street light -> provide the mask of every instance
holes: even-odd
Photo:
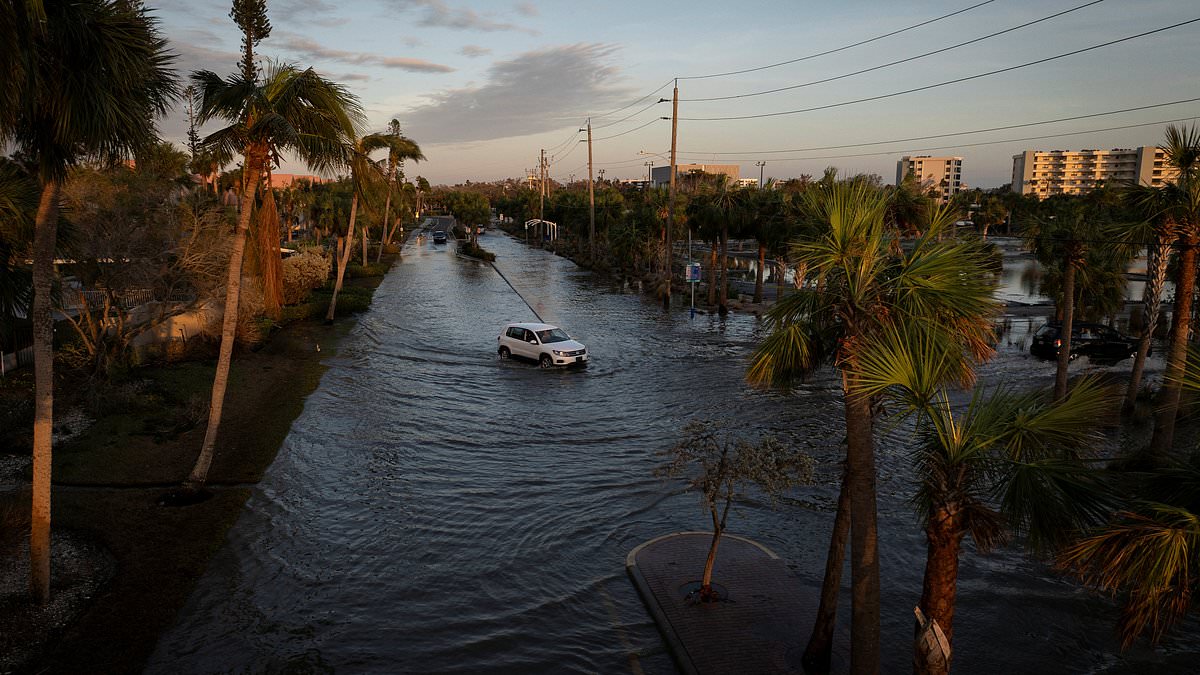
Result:
[[[651,185],[652,181],[651,173],[652,175],[652,169],[654,165],[654,161],[648,161],[643,164],[647,167],[647,181],[646,185],[648,189]]]
[[[756,162],[756,166],[758,166],[760,170],[760,175],[759,186],[760,190],[763,186],[763,169],[767,163],[764,161],[760,161]]]

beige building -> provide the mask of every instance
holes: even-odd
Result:
[[[1177,172],[1166,165],[1164,150],[1153,146],[1144,146],[1133,149],[1062,151],[1026,151],[1013,157],[1012,190],[1021,194],[1034,195],[1041,199],[1054,195],[1087,193],[1107,182],[1131,182],[1159,188],[1166,181],[1173,180]]]
[[[921,185],[930,185],[940,193],[940,199],[944,203],[964,188],[961,178],[962,170],[962,157],[954,156],[935,157],[929,156],[904,156],[897,163],[896,182],[898,186],[911,171]]]
[[[740,166],[736,164],[729,165],[709,164],[676,164],[677,178],[695,173],[700,173],[718,175],[727,175],[735,185],[740,179]],[[670,180],[670,166],[652,167],[652,181],[655,186],[668,185]]]

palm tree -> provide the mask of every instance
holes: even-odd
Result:
[[[1169,348],[1155,427],[1150,446],[1151,455],[1162,460],[1173,446],[1175,424],[1180,404],[1181,382],[1184,376],[1188,342],[1191,329],[1191,314],[1196,283],[1197,247],[1200,243],[1200,128],[1169,125],[1166,130],[1165,151],[1166,164],[1179,172],[1174,182],[1166,183],[1152,199],[1157,205],[1156,211],[1166,230],[1173,233],[1178,247],[1178,269]]]
[[[355,226],[359,202],[366,199],[366,191],[370,185],[382,179],[383,175],[378,164],[370,159],[370,153],[386,148],[389,152],[389,157],[394,154],[398,157],[418,161],[425,158],[416,143],[404,137],[387,133],[375,133],[353,140],[345,159],[345,164],[350,170],[353,190],[347,234],[340,252],[339,261],[335,284],[326,317],[327,324],[333,322],[338,294],[343,286],[345,270],[348,264],[355,233]],[[363,232],[363,264],[366,264],[367,233]]]
[[[0,61],[6,81],[0,99],[0,146],[11,144],[34,161],[40,193],[34,224],[32,284],[34,292],[31,315],[34,336],[35,392],[33,493],[31,539],[31,591],[41,603],[49,599],[51,436],[53,409],[53,326],[51,304],[60,192],[69,168],[88,155],[118,160],[157,140],[154,120],[165,113],[177,92],[177,81],[170,67],[173,59],[155,21],[133,3],[87,0],[72,3],[5,0],[0,5],[0,31],[8,34],[0,48]]]
[[[749,233],[753,234],[758,244],[758,257],[755,278],[754,303],[762,303],[764,291],[764,279],[766,263],[766,256],[768,249],[775,245],[786,234],[786,224],[783,195],[774,189],[770,181],[766,188],[753,191],[749,196],[749,206],[752,216],[748,226]]]
[[[1076,279],[1081,270],[1086,270],[1090,254],[1102,247],[1105,235],[1104,224],[1081,203],[1072,202],[1059,205],[1054,214],[1032,223],[1030,246],[1043,266],[1056,271],[1061,282],[1059,309],[1062,315],[1059,332],[1061,344],[1058,355],[1054,394],[1056,400],[1065,397],[1067,391],[1069,363],[1071,359],[1071,343],[1077,294]]]
[[[322,78],[312,69],[300,70],[288,64],[271,63],[260,79],[253,65],[251,30],[246,30],[243,71],[224,80],[211,71],[198,71],[191,77],[201,92],[202,100],[200,118],[202,122],[217,118],[229,121],[230,125],[207,136],[204,145],[242,154],[244,175],[240,214],[231,249],[220,350],[211,398],[209,419],[201,452],[184,486],[195,491],[204,485],[213,456],[228,380],[237,325],[243,258],[256,190],[269,162],[280,153],[289,153],[305,161],[312,170],[323,170],[344,164],[348,145],[362,116],[358,101],[342,87]]]
[[[1103,441],[1097,427],[1109,414],[1116,399],[1094,379],[1083,380],[1064,398],[1052,399],[1037,391],[1018,393],[1003,386],[989,393],[977,389],[964,413],[956,415],[948,394],[936,384],[946,378],[939,369],[956,367],[954,353],[944,354],[935,343],[923,340],[921,333],[900,328],[867,347],[861,362],[867,392],[888,398],[901,411],[917,413],[917,445],[913,454],[919,485],[914,499],[927,540],[927,555],[914,649],[914,672],[948,674],[952,655],[957,577],[963,539],[969,535],[979,551],[985,552],[1004,539],[1009,531],[1026,534],[1029,545],[1038,553],[1061,547],[1072,535],[1102,522],[1112,510],[1111,488],[1089,464],[1085,451]]]
[[[865,180],[829,181],[806,191],[802,197],[806,214],[825,229],[815,240],[793,243],[793,258],[816,276],[818,290],[805,288],[780,300],[767,315],[772,331],[755,352],[746,378],[754,384],[785,384],[826,364],[839,368],[843,383],[847,447],[845,488],[848,492],[852,583],[852,672],[874,673],[879,671],[879,564],[877,550],[875,478],[872,403],[859,361],[866,347],[899,324],[919,326],[948,353],[955,354],[956,369],[946,369],[946,378],[969,379],[969,361],[989,355],[990,314],[997,308],[991,294],[995,282],[978,274],[987,257],[978,243],[937,240],[955,219],[948,209],[930,205],[920,238],[902,248],[884,218],[889,203],[885,192]],[[807,662],[828,668],[828,645],[814,645],[806,656]],[[836,588],[841,574],[832,569],[832,547],[825,583]],[[827,629],[817,625],[814,634]],[[827,610],[819,616],[833,617]]]

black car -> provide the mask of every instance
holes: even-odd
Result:
[[[434,244],[445,244],[447,241],[447,236],[446,232],[441,230],[433,231],[433,235],[432,239]]]
[[[1074,359],[1080,356],[1086,356],[1094,360],[1118,361],[1136,355],[1139,339],[1122,334],[1110,327],[1099,324],[1073,322],[1071,334],[1070,358]],[[1057,359],[1062,344],[1061,335],[1061,324],[1055,320],[1042,326],[1035,334],[1029,352],[1036,357],[1049,360]]]

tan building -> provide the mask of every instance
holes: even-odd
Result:
[[[736,164],[729,165],[707,164],[676,164],[677,178],[690,174],[699,173],[718,175],[727,175],[734,184],[740,180],[740,166]],[[652,181],[655,186],[667,185],[670,181],[670,166],[652,167]]]
[[[333,181],[333,179],[312,175],[306,175],[283,173],[270,173],[270,187],[275,188],[284,188],[288,187],[297,181],[306,181],[313,185]]]
[[[1144,146],[1133,149],[1062,151],[1026,151],[1013,157],[1012,190],[1021,194],[1034,195],[1041,199],[1054,195],[1087,193],[1107,182],[1131,182],[1159,188],[1166,181],[1173,180],[1177,172],[1166,165],[1164,150],[1153,146]]]
[[[964,188],[961,178],[962,168],[962,157],[954,156],[935,157],[929,156],[904,156],[897,163],[896,182],[898,186],[910,172],[914,174],[918,182],[923,185],[930,185],[940,193],[940,199],[944,203]]]

